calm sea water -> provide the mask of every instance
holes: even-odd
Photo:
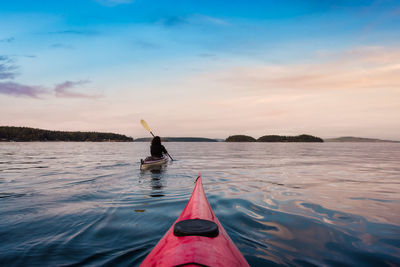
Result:
[[[395,266],[400,264],[400,144],[388,143],[327,143],[317,144],[295,143],[290,144],[208,143],[166,143],[167,150],[178,161],[170,162],[160,173],[140,172],[139,161],[148,154],[148,143],[61,143],[0,143],[0,266],[117,266],[138,265],[173,223],[185,206],[193,189],[196,176],[201,172],[207,197],[215,213],[230,236],[252,266],[277,265],[310,265]]]

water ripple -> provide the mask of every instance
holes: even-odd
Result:
[[[139,160],[148,154],[148,143],[55,143],[2,143],[0,167],[0,265],[10,266],[138,266],[179,215],[189,199],[198,172],[202,172],[204,187],[209,201],[224,228],[252,266],[400,266],[400,180],[400,144],[242,144],[220,143],[166,143],[167,149],[176,160],[157,172],[140,172]]]

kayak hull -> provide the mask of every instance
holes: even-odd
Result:
[[[179,265],[190,266],[191,263],[194,266],[204,265],[205,266],[249,266],[243,256],[228,235],[213,212],[205,195],[202,184],[201,177],[198,177],[195,188],[189,201],[182,213],[172,226],[141,264],[141,266],[175,266]],[[219,232],[216,237],[198,236],[178,236],[174,235],[174,227],[176,223],[192,219],[199,219],[211,221],[217,225]]]
[[[164,157],[157,159],[159,158],[148,157],[144,160],[141,160],[140,170],[147,170],[155,168],[159,168],[168,162],[168,157],[165,155],[162,156]]]

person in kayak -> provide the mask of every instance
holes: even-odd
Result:
[[[151,156],[157,158],[161,158],[163,157],[163,153],[168,154],[167,150],[166,149],[161,143],[161,139],[159,136],[155,136],[152,141],[151,144],[150,150],[151,152]]]

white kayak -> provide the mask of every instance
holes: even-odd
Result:
[[[168,162],[168,156],[166,155],[162,155],[164,156],[160,158],[154,157],[147,157],[145,160],[141,159],[141,163],[140,168],[142,170],[146,170],[160,167]]]

